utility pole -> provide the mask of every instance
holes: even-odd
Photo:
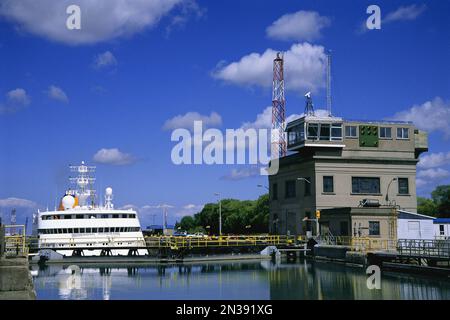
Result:
[[[216,196],[218,196],[219,208],[219,236],[223,235],[222,234],[222,218],[221,205],[221,201],[220,194],[218,193],[213,194]]]

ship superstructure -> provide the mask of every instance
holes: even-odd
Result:
[[[71,170],[77,173],[77,177],[69,179],[77,186],[73,189],[67,190],[61,200],[59,207],[52,211],[38,212],[39,250],[50,249],[65,256],[95,256],[118,255],[145,255],[149,252],[145,248],[145,243],[137,212],[131,209],[124,210],[120,209],[114,209],[112,188],[108,187],[105,191],[104,205],[96,205],[96,194],[93,188],[96,179],[92,177],[96,167],[88,166],[83,162],[78,166],[70,166]]]

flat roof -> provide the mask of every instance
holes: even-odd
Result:
[[[445,224],[450,223],[450,218],[437,218],[435,219],[434,219],[433,223],[438,224]]]

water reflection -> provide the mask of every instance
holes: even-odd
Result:
[[[388,273],[382,274],[381,290],[369,290],[366,285],[367,277],[362,269],[337,264],[301,261],[294,263],[263,261],[255,262],[236,262],[175,265],[133,266],[48,266],[44,268],[32,267],[39,273],[33,278],[38,299],[209,299],[330,299],[450,299],[450,281],[437,279]]]

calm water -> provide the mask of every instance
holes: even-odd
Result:
[[[382,290],[369,290],[366,285],[366,276],[363,269],[347,267],[339,264],[312,262],[283,263],[283,262],[258,261],[250,262],[202,263],[203,264],[128,267],[124,266],[107,268],[87,266],[51,266],[39,270],[34,266],[34,283],[38,299],[215,299],[255,299],[259,300],[270,299],[450,299],[450,281],[446,280],[390,273],[382,273]]]

